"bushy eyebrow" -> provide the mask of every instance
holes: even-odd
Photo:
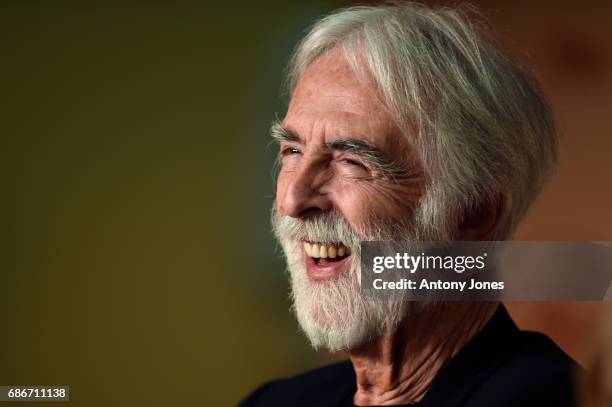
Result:
[[[300,137],[295,133],[286,128],[280,121],[276,120],[272,124],[270,130],[270,134],[273,139],[278,143],[283,141],[290,142],[296,142],[301,143]]]
[[[389,177],[394,177],[400,174],[402,171],[394,161],[388,159],[382,151],[363,140],[359,139],[348,138],[346,139],[338,139],[326,144],[331,150],[347,151],[357,155],[365,161],[384,176]]]
[[[357,155],[385,177],[393,178],[406,172],[403,168],[393,161],[388,159],[382,151],[369,143],[361,139],[349,138],[345,138],[335,140],[325,144],[331,150],[346,151]],[[279,121],[275,120],[271,126],[270,133],[272,138],[277,142],[290,142],[303,143],[298,134],[288,129]]]

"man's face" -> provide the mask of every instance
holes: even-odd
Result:
[[[320,344],[330,347],[346,347],[352,340],[348,336],[372,335],[361,331],[374,329],[356,321],[373,317],[361,302],[359,288],[359,240],[416,238],[411,227],[415,210],[423,194],[424,182],[423,172],[414,150],[394,122],[372,86],[359,80],[349,66],[341,49],[333,49],[321,57],[308,68],[295,88],[287,114],[281,126],[277,126],[275,137],[279,140],[281,167],[278,178],[276,196],[275,230],[285,250],[291,274],[294,301],[300,323],[315,345]],[[338,346],[330,345],[328,340],[317,341],[309,331],[316,330],[329,333],[332,329],[345,330],[336,334],[344,339],[335,341]]]

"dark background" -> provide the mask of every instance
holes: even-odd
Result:
[[[0,4],[0,104],[2,108],[0,156],[2,241],[0,247],[0,385],[71,385],[72,406],[232,405],[261,382],[328,362],[330,356],[311,351],[289,312],[288,290],[282,259],[269,231],[269,214],[273,193],[271,168],[276,151],[269,143],[267,128],[276,113],[282,118],[286,105],[280,91],[283,69],[291,49],[316,17],[349,2],[333,1],[218,3],[179,2],[123,3],[11,2]],[[610,120],[612,109],[612,2],[484,2],[476,2],[489,17],[502,42],[515,57],[533,69],[551,100],[563,137],[559,170],[517,234],[519,239],[548,240],[612,240],[612,138]],[[514,303],[509,308],[521,326],[545,331],[581,362],[601,305],[595,303],[553,304]]]

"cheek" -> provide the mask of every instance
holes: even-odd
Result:
[[[289,179],[286,172],[280,171],[277,177],[276,185],[275,198],[275,207],[278,214],[282,214],[281,212],[280,203],[283,199],[285,195],[287,187],[289,183]]]
[[[354,225],[360,225],[373,217],[379,217],[384,219],[399,220],[413,213],[424,193],[423,183],[422,179],[413,179],[394,182],[383,180],[376,180],[369,182],[359,182],[347,183],[337,186],[335,196],[335,203],[350,223]]]

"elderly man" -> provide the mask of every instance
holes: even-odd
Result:
[[[397,3],[388,5],[349,8],[330,15],[317,22],[297,48],[289,68],[290,105],[283,121],[272,124],[272,135],[280,147],[280,169],[273,218],[274,231],[285,252],[290,273],[294,308],[300,325],[314,347],[347,351],[350,360],[261,386],[242,403],[246,406],[337,406],[404,405],[433,406],[572,406],[571,377],[572,361],[545,336],[519,331],[499,302],[444,302],[374,301],[365,299],[360,292],[360,242],[368,240],[507,240],[544,184],[556,158],[556,138],[551,115],[541,94],[525,75],[480,33],[461,10],[435,9],[411,3]]]

